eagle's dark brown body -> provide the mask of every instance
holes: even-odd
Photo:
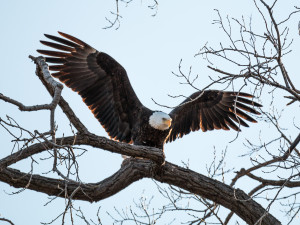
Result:
[[[164,144],[166,141],[166,139],[170,132],[170,128],[165,130],[159,130],[152,127],[149,123],[149,117],[153,114],[153,110],[145,109],[141,115],[139,119],[140,122],[136,124],[136,127],[133,127],[132,138],[134,140],[133,144],[137,145],[141,145],[159,148],[163,149]]]

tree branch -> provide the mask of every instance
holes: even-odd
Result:
[[[60,145],[47,141],[40,143],[35,144],[28,147],[10,155],[0,160],[0,169],[11,165],[21,160],[29,157],[35,154],[40,153],[46,150],[49,150],[55,147],[58,148],[62,148],[73,145],[86,145],[94,147],[99,148],[112,152],[134,157],[146,158],[152,160],[160,165],[163,164],[165,157],[163,152],[159,149],[151,147],[144,146],[140,146],[132,145],[124,143],[120,143],[112,140],[89,133],[90,134],[81,134],[76,136],[72,136],[60,138],[56,138],[56,143],[60,143]]]
[[[26,174],[14,169],[9,168],[3,169],[0,175],[0,180],[17,188],[28,186],[27,188],[33,190],[64,198],[65,194],[70,195],[79,187],[81,188],[73,195],[73,199],[77,199],[92,202],[99,201],[112,195],[118,192],[134,182],[143,178],[152,178],[160,182],[165,183],[179,187],[213,201],[231,210],[249,224],[254,224],[266,213],[265,209],[241,190],[233,188],[225,184],[197,173],[191,170],[166,162],[163,166],[159,166],[151,161],[142,159],[135,159],[131,158],[124,161],[120,170],[111,176],[100,182],[96,183],[87,183],[85,184],[73,181],[68,181],[57,179],[42,177],[44,176]],[[265,225],[277,225],[281,224],[278,220],[271,215],[267,213],[260,224]],[[64,190],[68,193],[63,194]]]
[[[29,56],[35,63],[37,65],[36,74],[39,78],[48,91],[53,98],[54,94],[54,82],[56,82],[51,76],[48,69],[48,66],[43,58],[44,57],[38,57],[36,58],[32,56]],[[88,131],[87,129],[75,114],[63,97],[60,97],[59,103],[58,103],[61,108],[67,117],[77,130],[81,133],[87,133]]]

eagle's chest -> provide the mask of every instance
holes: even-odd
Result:
[[[163,149],[163,146],[168,135],[171,129],[163,130],[164,131],[156,129],[150,126],[146,118],[145,121],[143,121],[142,125],[135,130],[137,131],[134,138],[134,144],[138,145],[142,145],[147,146],[159,148]]]

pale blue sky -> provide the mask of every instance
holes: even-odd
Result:
[[[111,17],[110,12],[115,10],[115,1],[89,1],[69,0],[65,1],[53,0],[47,1],[27,1],[0,1],[0,26],[1,30],[0,43],[1,52],[0,56],[1,68],[0,92],[27,105],[50,103],[51,98],[35,75],[35,66],[27,55],[39,56],[34,50],[44,48],[38,41],[44,38],[43,33],[55,34],[58,30],[75,36],[96,48],[111,55],[124,66],[134,89],[143,104],[152,109],[170,111],[153,104],[152,97],[161,104],[175,106],[183,99],[171,99],[167,95],[190,95],[194,90],[187,86],[179,84],[180,80],[172,75],[172,71],[177,72],[179,60],[183,59],[182,68],[187,72],[192,65],[194,74],[199,74],[200,78],[196,84],[200,89],[209,83],[208,77],[215,74],[206,68],[207,62],[200,57],[193,57],[206,42],[218,47],[219,42],[227,41],[217,25],[212,25],[213,20],[218,18],[214,8],[218,8],[224,17],[228,15],[239,18],[244,15],[246,19],[253,16],[253,27],[261,31],[264,27],[252,1],[227,0],[197,1],[160,1],[157,16],[151,17],[152,11],[148,9],[149,1],[134,1],[127,7],[120,3],[120,12],[123,18],[119,29],[101,29],[108,25],[105,17]],[[242,132],[234,143],[228,143],[236,137],[236,132],[217,131],[204,133],[196,132],[165,146],[166,160],[180,165],[189,161],[191,169],[206,175],[206,166],[213,158],[214,145],[218,155],[228,145],[228,161],[226,167],[238,169],[251,165],[249,160],[237,157],[248,151],[243,145],[246,136],[257,138],[260,130],[267,140],[272,137],[266,124],[253,124]],[[64,199],[56,200],[51,204],[43,206],[48,200],[46,195],[27,190],[17,195],[7,195],[16,190],[0,182],[0,216],[10,219],[16,224],[38,224],[42,222],[50,222],[65,208]],[[100,214],[104,224],[111,224],[110,218],[106,215],[106,211],[113,212],[113,207],[123,208],[133,205],[132,201],[143,194],[148,197],[157,193],[154,183],[149,180],[141,180],[115,195],[98,203],[75,202],[77,206],[81,205],[88,218],[94,218],[98,207],[101,206]],[[122,160],[121,156],[96,149],[90,149],[80,160],[81,179],[86,182],[96,182],[110,175],[119,169]],[[17,107],[0,101],[0,117],[4,118],[7,114],[32,131],[37,129],[42,132],[47,130],[49,125],[48,118],[49,112],[19,112]],[[64,87],[63,95],[86,126],[94,133],[107,137],[106,133],[84,104],[76,93]],[[292,54],[284,61],[295,84],[299,86],[300,80],[295,59],[299,60],[300,39],[297,28],[299,16],[294,16],[290,23],[290,37],[294,38]],[[70,129],[67,121],[59,108],[56,115],[56,120],[59,126],[58,135],[65,134],[70,136]],[[0,157],[10,154],[12,144],[4,129],[0,128],[0,138],[2,145]],[[277,17],[284,18],[292,7],[300,2],[293,0],[289,5],[279,3]],[[40,165],[35,165],[35,174],[50,171],[52,164],[40,161]],[[30,161],[24,161],[12,166],[27,172],[30,168]],[[298,106],[292,104],[287,115],[300,111]],[[237,187],[248,191],[252,189],[240,181]],[[284,118],[283,124],[290,128],[292,118]],[[175,224],[179,223],[180,219],[176,213],[161,221],[168,222],[171,217],[178,217]],[[160,198],[156,198],[152,207],[161,206]],[[231,65],[219,64],[219,68],[230,69]],[[269,97],[260,100],[264,105],[268,105]],[[297,133],[291,128],[290,134],[293,139]],[[229,184],[232,175],[224,178]],[[286,105],[286,100],[282,99],[279,104]],[[247,86],[245,91],[252,91]],[[282,219],[282,215],[277,214],[278,218]]]

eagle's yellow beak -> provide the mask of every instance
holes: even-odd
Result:
[[[164,121],[167,126],[170,127],[171,125],[172,119],[170,118],[171,119],[167,119]]]

